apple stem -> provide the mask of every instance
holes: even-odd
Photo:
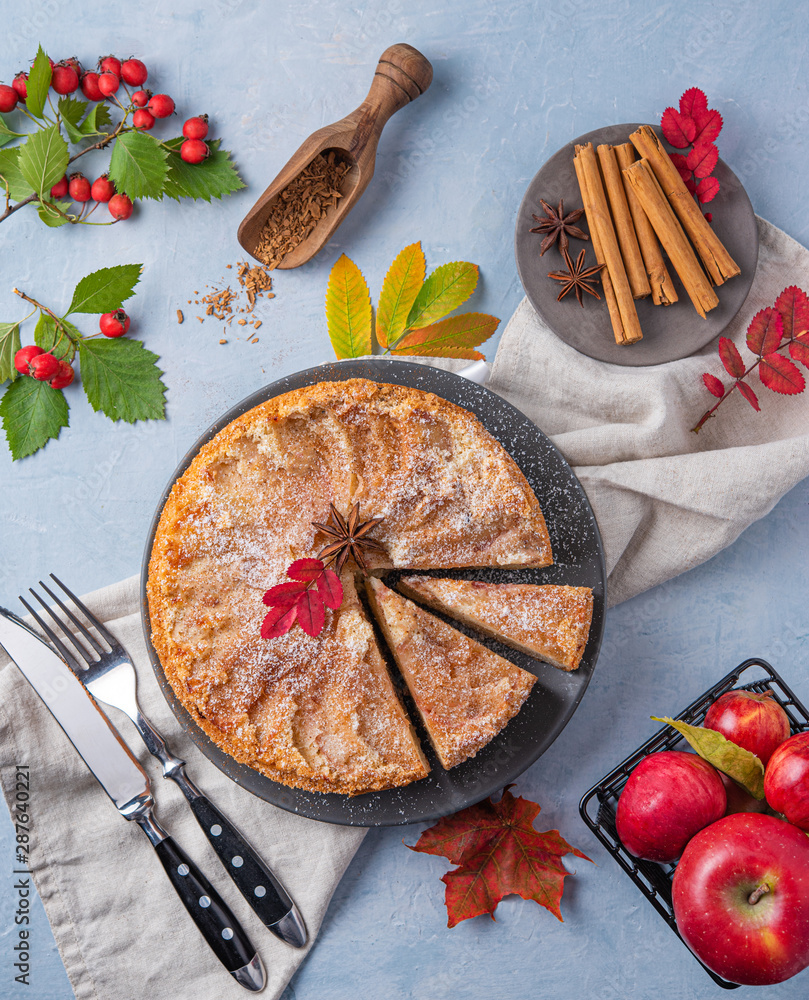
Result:
[[[766,893],[770,892],[770,888],[767,883],[763,883],[753,891],[748,898],[749,905],[755,905]]]

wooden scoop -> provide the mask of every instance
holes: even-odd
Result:
[[[289,270],[308,261],[323,247],[360,197],[373,176],[377,144],[384,125],[394,113],[415,99],[428,88],[432,79],[432,66],[423,54],[408,44],[400,43],[387,48],[381,56],[367,97],[357,109],[339,122],[323,127],[307,138],[251,209],[240,225],[237,236],[242,247],[255,258],[262,231],[269,217],[271,207],[281,191],[319,154],[333,150],[351,165],[340,186],[342,196],[334,207],[327,210],[315,228],[301,244],[284,256],[278,267]]]

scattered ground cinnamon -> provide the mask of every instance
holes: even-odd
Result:
[[[260,265],[251,265],[246,262],[238,262],[237,267],[237,277],[239,288],[234,292],[230,285],[225,285],[224,281],[197,300],[205,309],[204,316],[197,317],[200,322],[204,322],[205,317],[211,316],[229,325],[237,314],[252,314],[260,297],[274,298],[275,294],[271,291],[272,285],[272,278],[267,269]],[[240,318],[237,324],[243,326],[248,325],[248,319]],[[251,320],[254,329],[261,325],[260,319]],[[227,264],[226,269],[232,269],[233,265]],[[219,343],[228,343],[225,339]]]
[[[182,311],[179,308],[177,311],[177,318],[178,324],[182,324],[184,320],[184,316]]]
[[[261,233],[255,255],[272,270],[280,264],[284,257],[302,243],[311,233],[328,210],[334,208],[342,195],[339,189],[345,175],[350,168],[350,164],[341,158],[332,150],[325,156],[319,153],[301,173],[282,190],[272,205],[269,217]]]

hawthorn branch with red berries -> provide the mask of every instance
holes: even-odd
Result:
[[[720,379],[711,373],[704,373],[702,377],[707,390],[718,398],[718,402],[702,416],[692,430],[696,434],[736,388],[757,412],[761,409],[755,391],[746,379],[757,369],[762,385],[775,392],[786,395],[801,394],[805,388],[805,379],[795,361],[809,368],[809,296],[797,286],[788,286],[778,297],[773,306],[756,313],[748,328],[746,342],[748,348],[755,356],[755,360],[746,367],[739,350],[729,338],[721,336],[718,348],[719,356],[725,369],[734,381],[728,390]],[[782,351],[788,351],[791,359],[785,357]]]

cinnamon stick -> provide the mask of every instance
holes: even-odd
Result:
[[[642,338],[642,333],[629,283],[608,206],[597,159],[592,143],[582,146],[576,145],[574,163],[579,159],[585,182],[584,188],[580,185],[583,202],[592,237],[595,230],[603,259],[599,259],[599,263],[605,263],[613,288],[620,316],[620,330],[612,323],[617,343],[634,343]]]
[[[639,202],[634,190],[623,176],[622,178],[629,207],[651,290],[653,304],[667,306],[679,300],[671,277],[665,265],[658,241],[653,229]],[[615,147],[616,158],[619,166],[622,170],[636,160],[635,147],[628,142]]]
[[[703,215],[653,129],[647,125],[642,125],[628,137],[640,154],[648,160],[663,192],[670,202],[713,282],[718,285],[740,273],[740,269]]]
[[[635,299],[644,298],[652,294],[629,207],[614,147],[608,144],[602,144],[596,148],[612,217],[632,294]]]
[[[622,172],[637,195],[642,207],[698,313],[704,318],[707,311],[718,305],[718,298],[707,278],[650,165],[647,160],[642,159],[633,163]]]

